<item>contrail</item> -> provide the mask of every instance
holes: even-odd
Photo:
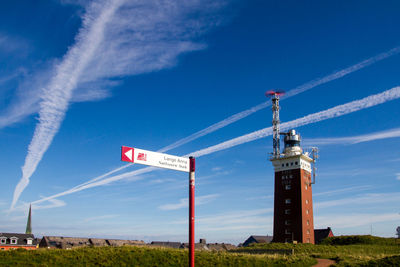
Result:
[[[77,36],[75,45],[70,48],[60,64],[56,68],[54,76],[47,87],[43,89],[43,94],[39,112],[39,121],[35,129],[33,137],[29,146],[28,151],[22,171],[22,177],[15,189],[11,209],[13,209],[21,194],[28,184],[31,176],[36,169],[44,154],[46,152],[59,128],[64,117],[74,90],[77,86],[79,77],[91,59],[95,54],[96,49],[102,41],[106,24],[112,17],[123,1],[113,1],[111,2],[104,2],[101,6],[96,3],[90,7],[88,13],[84,16],[83,25]]]
[[[354,144],[371,141],[383,139],[400,137],[400,128],[393,128],[395,129],[391,129],[362,135],[345,137],[331,138],[320,138],[308,139],[304,140],[303,144],[314,145],[322,145],[345,144]]]
[[[330,109],[312,114],[306,116],[289,122],[283,123],[279,126],[282,130],[286,130],[297,127],[333,118],[337,117],[380,104],[396,99],[400,97],[400,87],[395,87],[381,93],[364,98],[360,100],[353,101]],[[238,137],[213,146],[188,154],[193,156],[198,157],[212,153],[232,147],[262,138],[272,134],[272,127],[268,127],[239,137]]]
[[[311,89],[318,86],[343,77],[354,72],[364,68],[389,57],[396,55],[400,53],[400,47],[395,47],[395,48],[369,58],[365,60],[346,68],[328,75],[324,77],[315,79],[292,89],[287,92],[280,98],[283,99],[288,98]],[[219,129],[231,124],[252,114],[271,105],[271,101],[266,101],[246,110],[235,114],[225,119],[210,126],[165,147],[159,150],[159,152],[164,152],[183,145],[194,140],[218,130]]]
[[[289,90],[286,94],[281,97],[281,100],[294,96],[318,86],[343,77],[356,71],[371,65],[382,60],[400,53],[400,47],[396,47],[387,51],[369,58],[365,60],[346,68],[328,75],[324,77],[315,79]],[[248,109],[235,114],[223,120],[211,125],[210,126],[192,134],[158,150],[158,152],[165,152],[183,145],[218,130],[250,115],[271,105],[271,101],[266,101]],[[83,184],[87,184],[101,179],[115,172],[132,166],[134,165],[126,165],[121,167],[100,176],[94,178]]]
[[[395,87],[393,88],[378,94],[372,95],[359,100],[354,101],[341,105],[322,111],[308,115],[304,117],[281,124],[281,130],[289,129],[317,122],[341,116],[387,102],[396,99],[400,98],[400,87]],[[272,134],[272,127],[268,127],[224,142],[219,144],[184,155],[184,157],[191,156],[199,157],[213,153],[262,138]],[[52,199],[84,190],[90,188],[104,185],[129,177],[150,172],[157,168],[152,167],[147,167],[145,168],[125,173],[104,179],[103,180],[91,183],[85,183],[63,192],[32,202],[32,204],[40,203]],[[137,179],[141,179],[141,177],[137,177]]]

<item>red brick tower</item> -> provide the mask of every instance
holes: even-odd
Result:
[[[314,160],[306,154],[303,154],[300,144],[300,135],[294,129],[288,132],[278,134],[285,135],[284,142],[285,147],[283,153],[275,154],[271,159],[275,172],[274,216],[273,242],[287,242],[296,241],[302,243],[315,243],[314,238],[314,233],[311,176],[311,164]]]

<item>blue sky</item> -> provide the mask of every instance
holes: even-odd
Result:
[[[35,235],[89,236],[154,240],[187,241],[187,216],[188,178],[186,174],[167,170],[148,171],[139,165],[128,166],[120,160],[120,147],[124,145],[150,150],[161,150],[176,155],[195,155],[197,159],[196,186],[196,239],[205,238],[210,242],[243,242],[250,234],[272,235],[273,209],[273,168],[268,159],[273,146],[270,131],[272,116],[264,91],[277,88],[288,91],[287,97],[281,101],[281,122],[301,132],[304,147],[318,146],[321,154],[317,164],[317,183],[313,186],[315,226],[319,228],[332,227],[335,234],[371,234],[393,237],[400,220],[398,204],[400,200],[400,98],[400,22],[398,1],[336,1],[331,3],[318,1],[216,1],[202,0],[178,1],[53,1],[14,1],[0,4],[0,115],[0,225],[3,232],[24,232],[29,202],[33,204],[33,231]]]

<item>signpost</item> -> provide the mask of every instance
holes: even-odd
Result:
[[[195,158],[193,157],[186,158],[150,151],[137,148],[122,146],[121,151],[121,160],[126,162],[142,164],[157,167],[181,171],[189,173],[189,266],[194,267],[195,262],[194,258],[195,250],[194,252],[195,242],[194,244],[195,236],[195,227],[194,229],[195,218]]]

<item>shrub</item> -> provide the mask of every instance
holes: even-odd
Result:
[[[385,238],[368,235],[351,235],[347,236],[342,236],[330,237],[323,240],[321,244],[330,245],[343,245],[362,244],[373,244],[386,245],[390,245],[395,244],[395,240],[392,238]]]

